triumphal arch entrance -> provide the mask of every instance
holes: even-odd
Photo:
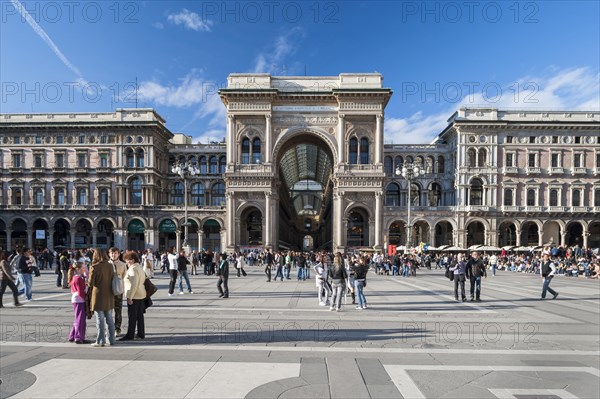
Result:
[[[228,251],[256,248],[311,250],[324,249],[343,252],[354,248],[382,249],[383,193],[383,134],[384,110],[392,94],[391,90],[383,87],[383,76],[375,74],[341,74],[336,77],[276,77],[269,74],[230,74],[227,87],[219,92],[227,110],[227,125],[226,212],[227,216],[226,235]]]

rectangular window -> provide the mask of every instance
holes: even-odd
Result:
[[[580,136],[576,136],[575,139],[575,144],[581,144],[581,138]]]
[[[42,166],[42,156],[40,155],[35,155],[34,158],[34,167],[37,168],[41,168]]]
[[[78,139],[79,144],[84,144],[85,138],[85,136],[84,135],[80,135]]]
[[[101,136],[100,139],[100,143],[102,144],[106,144],[108,143],[108,139],[107,136]]]
[[[86,155],[84,154],[78,154],[77,159],[78,159],[78,163],[77,164],[79,168],[83,168],[87,167],[87,162]]]
[[[552,136],[552,143],[554,144],[558,144],[558,136]]]
[[[558,167],[559,167],[559,154],[555,153],[551,154],[551,167],[555,168]]]
[[[64,158],[64,154],[55,154],[55,167],[60,168],[64,168],[65,166]]]
[[[38,144],[42,144],[42,140],[41,136],[36,136],[35,139],[35,143]]]
[[[21,154],[13,154],[13,166],[14,168],[18,168],[22,167],[21,156]]]
[[[578,168],[581,167],[581,154],[574,154],[573,165],[573,166]]]
[[[14,144],[20,144],[20,138],[19,136],[15,136],[14,139]]]
[[[536,154],[528,154],[528,166],[531,167],[536,167]]]
[[[506,166],[509,167],[513,167],[514,165],[514,154],[512,153],[507,153],[506,156]]]
[[[596,167],[599,168],[600,168],[600,152],[598,153],[596,153]]]
[[[506,143],[512,143],[513,141],[513,137],[511,136],[507,136],[506,139]]]
[[[64,144],[64,136],[61,135],[56,137],[56,143],[59,144]]]
[[[108,167],[108,155],[106,154],[101,154],[100,157],[100,167],[104,168]]]
[[[535,143],[535,136],[530,136],[529,139],[529,143]]]

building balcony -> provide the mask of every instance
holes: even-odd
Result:
[[[555,174],[564,174],[564,168],[562,167],[552,167],[549,169],[549,173],[550,175]]]
[[[487,212],[491,210],[491,207],[484,205],[470,205],[464,207],[464,210],[468,212]]]
[[[560,206],[550,206],[549,208],[548,206],[548,211],[552,213],[555,213],[564,212],[568,210],[568,207]]]
[[[519,206],[505,205],[502,206],[502,211],[505,212],[517,212],[522,211],[523,207]]]
[[[86,167],[76,167],[74,170],[75,173],[78,174],[87,174],[88,172],[88,168]]]
[[[571,170],[572,175],[586,174],[587,172],[587,168],[583,167],[573,167]]]
[[[52,172],[55,174],[65,174],[67,173],[67,169],[64,167],[56,167],[52,169]]]
[[[541,172],[541,168],[539,167],[527,167],[526,172],[528,175],[531,174],[540,174]]]
[[[96,168],[96,173],[101,174],[107,174],[111,173],[111,168],[107,167],[100,167]]]
[[[503,166],[502,173],[505,174],[517,174],[519,173],[519,169],[518,167],[510,166],[505,166],[504,168]]]
[[[595,175],[599,175],[600,173],[600,166],[597,166],[595,169]]]
[[[10,170],[10,174],[22,174],[24,171],[25,170],[21,167],[10,167],[9,172]]]
[[[544,211],[544,207],[538,206],[526,206],[525,209],[526,212],[540,212]]]
[[[37,174],[44,174],[46,172],[46,168],[39,167],[35,167],[31,169],[31,172]]]
[[[600,206],[594,206],[593,208],[593,212],[598,213],[600,213]]]
[[[578,206],[574,206],[569,210],[572,212],[578,213],[587,212],[591,212],[593,208],[592,207]]]

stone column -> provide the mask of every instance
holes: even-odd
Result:
[[[345,144],[345,125],[344,127],[345,119],[345,114],[339,114],[337,137],[338,161],[339,165],[346,162],[345,152],[344,150]]]
[[[97,246],[97,229],[93,229],[91,230],[92,236],[92,247],[96,248]]]
[[[383,146],[383,125],[384,119],[383,114],[376,114],[376,129],[375,152],[375,163],[378,164],[382,162]]]
[[[234,226],[236,226],[235,219],[235,207],[234,194],[231,192],[226,192],[226,229],[227,233],[225,242],[222,244],[223,248],[227,248],[228,250],[234,247],[235,243],[235,238],[234,234],[236,230]]]
[[[374,244],[376,248],[382,248],[382,243],[381,239],[382,235],[382,228],[381,228],[383,216],[383,211],[382,213],[383,205],[383,192],[375,192],[375,237],[374,235],[375,240]]]
[[[27,238],[27,245],[28,247],[33,249],[33,238],[32,233],[33,235],[33,230],[29,228],[26,230]]]
[[[50,205],[55,205],[56,203],[56,198],[55,200],[56,194],[56,190],[53,186],[50,190],[50,195],[51,201]]]
[[[53,250],[54,248],[54,244],[53,240],[54,236],[54,229],[50,227],[49,227],[48,231],[47,242],[47,247],[49,250]]]
[[[227,164],[229,165],[235,163],[234,156],[234,148],[236,144],[235,142],[234,125],[234,115],[228,113],[227,118],[227,127],[226,131],[227,141],[226,139],[227,147]]]
[[[272,225],[271,227],[272,219],[272,213],[271,206],[272,193],[268,192],[265,192],[265,221],[264,244],[265,248],[272,248]]]
[[[12,251],[12,231],[10,228],[6,228],[7,244],[6,250],[9,252]]]
[[[197,231],[198,237],[198,251],[201,251],[203,247],[203,230],[199,230]]]
[[[587,230],[584,230],[583,233],[583,248],[588,248],[588,242],[590,234]]]
[[[540,230],[538,233],[538,246],[542,246],[543,244],[543,230]]]
[[[272,149],[272,142],[271,119],[271,115],[267,114],[268,115],[265,115],[266,122],[265,133],[265,145],[263,148],[264,154],[265,154],[264,158],[264,162],[267,163],[271,163]]]
[[[181,230],[177,229],[176,232],[176,246],[178,252],[181,247]]]
[[[516,246],[521,246],[521,230],[518,228],[517,227],[515,231],[516,237]]]
[[[75,248],[75,239],[76,231],[72,229],[70,231],[70,248]]]

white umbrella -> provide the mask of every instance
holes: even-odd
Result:
[[[498,252],[502,249],[495,246],[482,246],[477,249],[478,251],[489,252]]]
[[[457,246],[451,246],[451,247],[444,249],[447,251],[465,251],[465,249],[463,248],[461,248]]]
[[[511,250],[517,247],[512,245],[511,245],[508,245],[504,246],[500,249],[503,249],[507,251]]]
[[[468,248],[469,251],[473,251],[477,250],[482,246],[479,244],[475,244],[477,245],[473,245]]]

